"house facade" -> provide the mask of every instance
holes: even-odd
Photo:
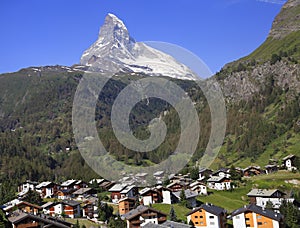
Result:
[[[187,214],[187,222],[189,225],[191,221],[192,222],[196,228],[198,227],[207,228],[225,228],[226,224],[226,210],[224,210],[224,209],[211,204],[204,204],[199,207],[196,208]]]
[[[211,189],[220,190],[230,190],[232,188],[231,184],[231,180],[225,177],[213,176],[207,180],[207,187]]]
[[[129,197],[121,199],[120,199],[118,203],[119,214],[122,215],[127,213],[133,209],[134,209],[136,203],[136,199],[134,198],[127,198]]]
[[[279,209],[284,199],[285,193],[282,192],[276,189],[271,190],[263,189],[253,189],[246,195],[249,197],[250,201],[251,204],[255,204],[258,206],[262,207],[266,207],[268,203],[272,203],[274,209]]]
[[[262,227],[269,228],[279,228],[281,227],[283,218],[282,215],[271,210],[265,209],[254,204],[250,204],[250,205],[245,206],[234,211],[231,216],[233,221],[233,227],[236,228],[245,228],[249,227],[256,228],[264,228]]]

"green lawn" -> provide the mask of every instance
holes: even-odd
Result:
[[[74,219],[66,218],[66,221],[71,223],[76,224],[77,222],[77,220],[78,220],[80,226],[84,225],[88,228],[95,228],[100,227],[99,225],[88,220],[87,219]]]
[[[177,219],[179,219],[186,222],[186,214],[191,211],[191,210],[185,207],[180,205],[181,204],[173,204],[174,209],[177,216]],[[169,215],[171,207],[171,205],[167,204],[153,204],[152,207],[162,212],[163,212],[168,215],[168,219],[169,219]]]

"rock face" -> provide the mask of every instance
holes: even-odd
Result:
[[[292,32],[300,30],[300,0],[288,0],[282,8],[280,12],[276,17],[272,25],[272,29],[270,30],[269,37],[271,37],[275,39],[281,39],[283,38]]]
[[[144,73],[151,76],[167,76],[175,78],[193,80],[197,78],[189,68],[175,60],[174,58],[141,42],[137,42],[132,38],[123,22],[113,14],[108,14],[105,19],[104,25],[101,27],[98,39],[94,44],[83,53],[80,62],[81,65],[88,66],[90,71],[109,72],[113,73],[122,72],[127,72]]]

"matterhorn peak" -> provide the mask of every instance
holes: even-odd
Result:
[[[142,73],[152,76],[167,76],[176,78],[193,80],[197,78],[189,68],[178,62],[171,56],[149,46],[141,42],[136,42],[130,35],[123,21],[110,12],[106,17],[103,25],[100,29],[98,38],[94,44],[83,53],[80,62],[81,65],[88,66],[90,71],[108,72],[115,73],[119,72]]]

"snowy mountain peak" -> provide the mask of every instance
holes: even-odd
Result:
[[[100,29],[99,35],[97,41],[83,53],[80,62],[81,65],[88,66],[90,71],[111,72],[127,72],[144,73],[153,76],[167,76],[176,78],[193,80],[198,78],[186,66],[178,62],[172,57],[141,42],[136,42],[130,35],[124,23],[116,16],[110,13],[106,16],[104,24]]]

